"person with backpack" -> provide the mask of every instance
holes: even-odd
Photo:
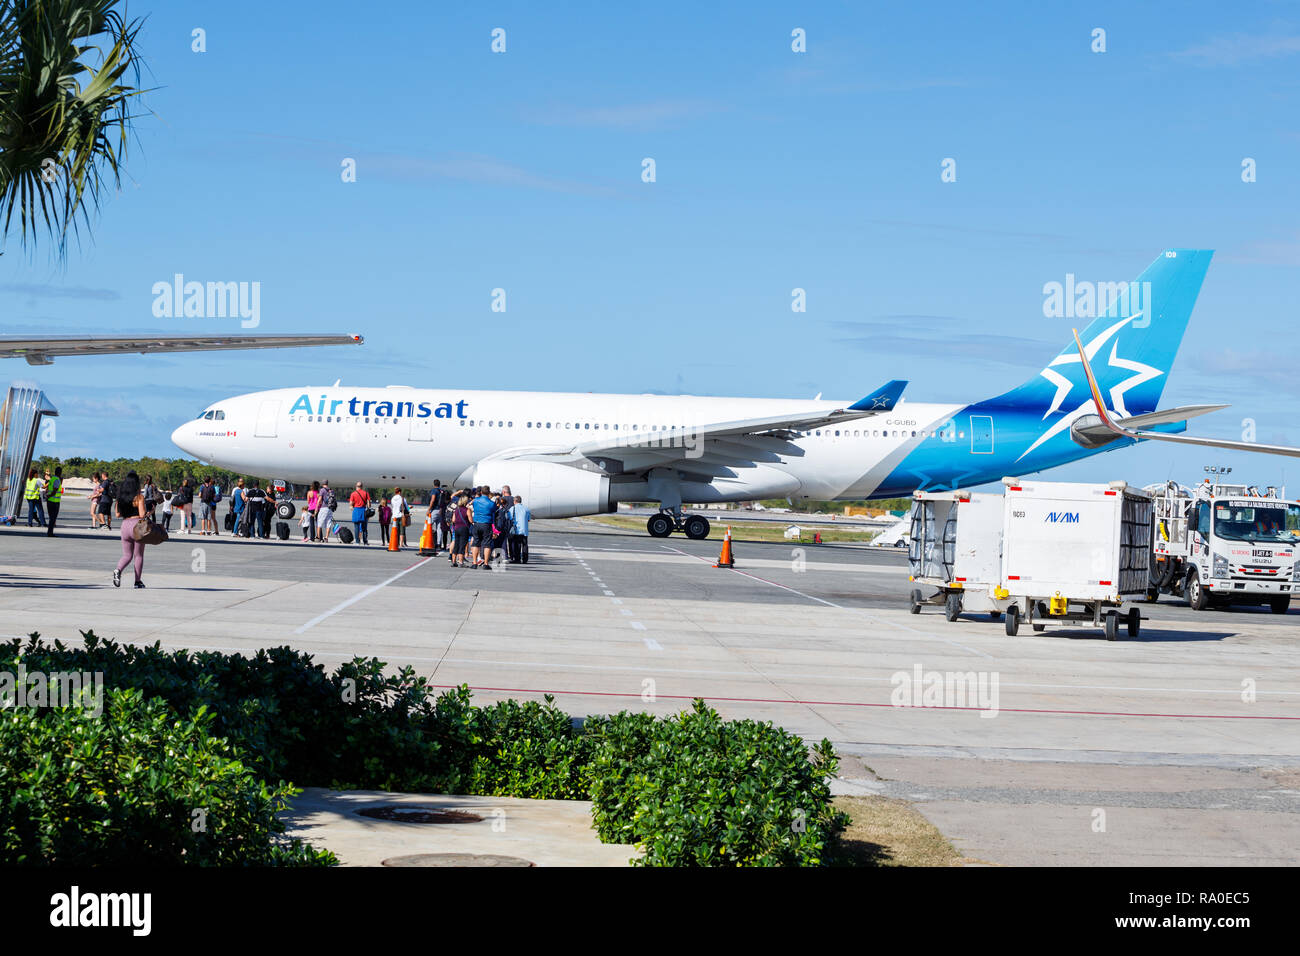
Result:
[[[334,520],[334,515],[338,505],[336,496],[327,479],[321,486],[318,512],[317,527],[318,540],[323,543],[328,543],[331,533]]]
[[[471,568],[488,568],[491,559],[493,532],[492,523],[496,507],[486,487],[478,487],[476,496],[471,502],[470,507],[473,526],[472,542],[470,548]]]
[[[358,481],[350,498],[352,509],[351,519],[354,526],[354,541],[364,545],[368,546],[368,512],[370,504],[370,497],[363,487],[362,482]]]
[[[199,490],[199,499],[201,507],[201,535],[216,534],[216,521],[215,488],[212,476],[208,476],[203,482]]]
[[[399,536],[402,547],[407,545],[406,530],[410,520],[409,507],[399,487],[395,487],[389,501],[392,512],[392,520],[400,532]]]
[[[112,514],[118,490],[117,485],[109,476],[107,472],[103,472],[100,488],[100,496],[98,502],[98,515],[100,520],[99,527],[112,531]]]

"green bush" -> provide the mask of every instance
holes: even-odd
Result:
[[[162,699],[147,700],[139,689],[105,692],[105,711],[99,718],[81,707],[39,708],[23,707],[0,710],[0,860],[9,865],[329,865],[337,862],[333,855],[281,837],[286,827],[275,815],[296,791],[284,785],[268,787],[225,740],[211,736],[213,715],[203,709],[179,718]]]
[[[828,862],[845,820],[831,809],[827,779],[837,766],[834,752],[824,740],[810,757],[801,739],[765,722],[725,721],[699,701],[692,712],[663,720],[633,712],[589,719],[581,729],[547,697],[544,703],[509,701],[476,707],[466,686],[440,694],[408,666],[389,674],[379,659],[355,658],[329,675],[306,654],[281,647],[245,656],[120,645],[86,632],[80,649],[32,639],[0,644],[0,669],[12,669],[20,658],[28,670],[102,672],[107,688],[133,688],[183,721],[202,715],[208,732],[229,742],[227,752],[252,778],[278,782],[270,793],[286,793],[289,785],[526,797],[593,800],[595,825],[602,840],[643,844],[646,865],[812,865]]]
[[[595,824],[602,841],[642,844],[645,854],[638,863],[657,866],[765,866],[820,865],[830,862],[837,837],[849,819],[833,809],[827,778],[836,770],[838,761],[830,744],[824,739],[810,758],[802,739],[770,724],[749,720],[726,721],[698,699],[691,710],[664,720],[627,712],[590,725],[590,732],[599,738],[590,777]]]

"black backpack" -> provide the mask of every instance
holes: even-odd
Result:
[[[332,512],[337,510],[338,504],[336,496],[332,488],[328,488],[326,491],[325,506]]]

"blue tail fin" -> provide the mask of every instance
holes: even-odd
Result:
[[[1155,411],[1213,254],[1212,250],[1166,250],[1134,281],[1094,291],[1109,303],[1104,313],[1094,319],[1080,335],[1105,400],[1121,417]],[[1012,405],[1027,411],[1041,408],[1044,419],[1055,414],[1070,416],[1081,405],[1092,405],[1073,338],[1037,377],[985,404]]]

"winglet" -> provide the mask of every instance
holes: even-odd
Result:
[[[1110,418],[1101,395],[1095,376],[1092,370],[1084,347],[1080,339],[1077,329],[1072,330],[1088,385],[1099,416],[1103,424],[1109,429],[1120,434],[1125,434]]]
[[[904,380],[893,380],[850,406],[851,411],[892,411],[908,382]]]

